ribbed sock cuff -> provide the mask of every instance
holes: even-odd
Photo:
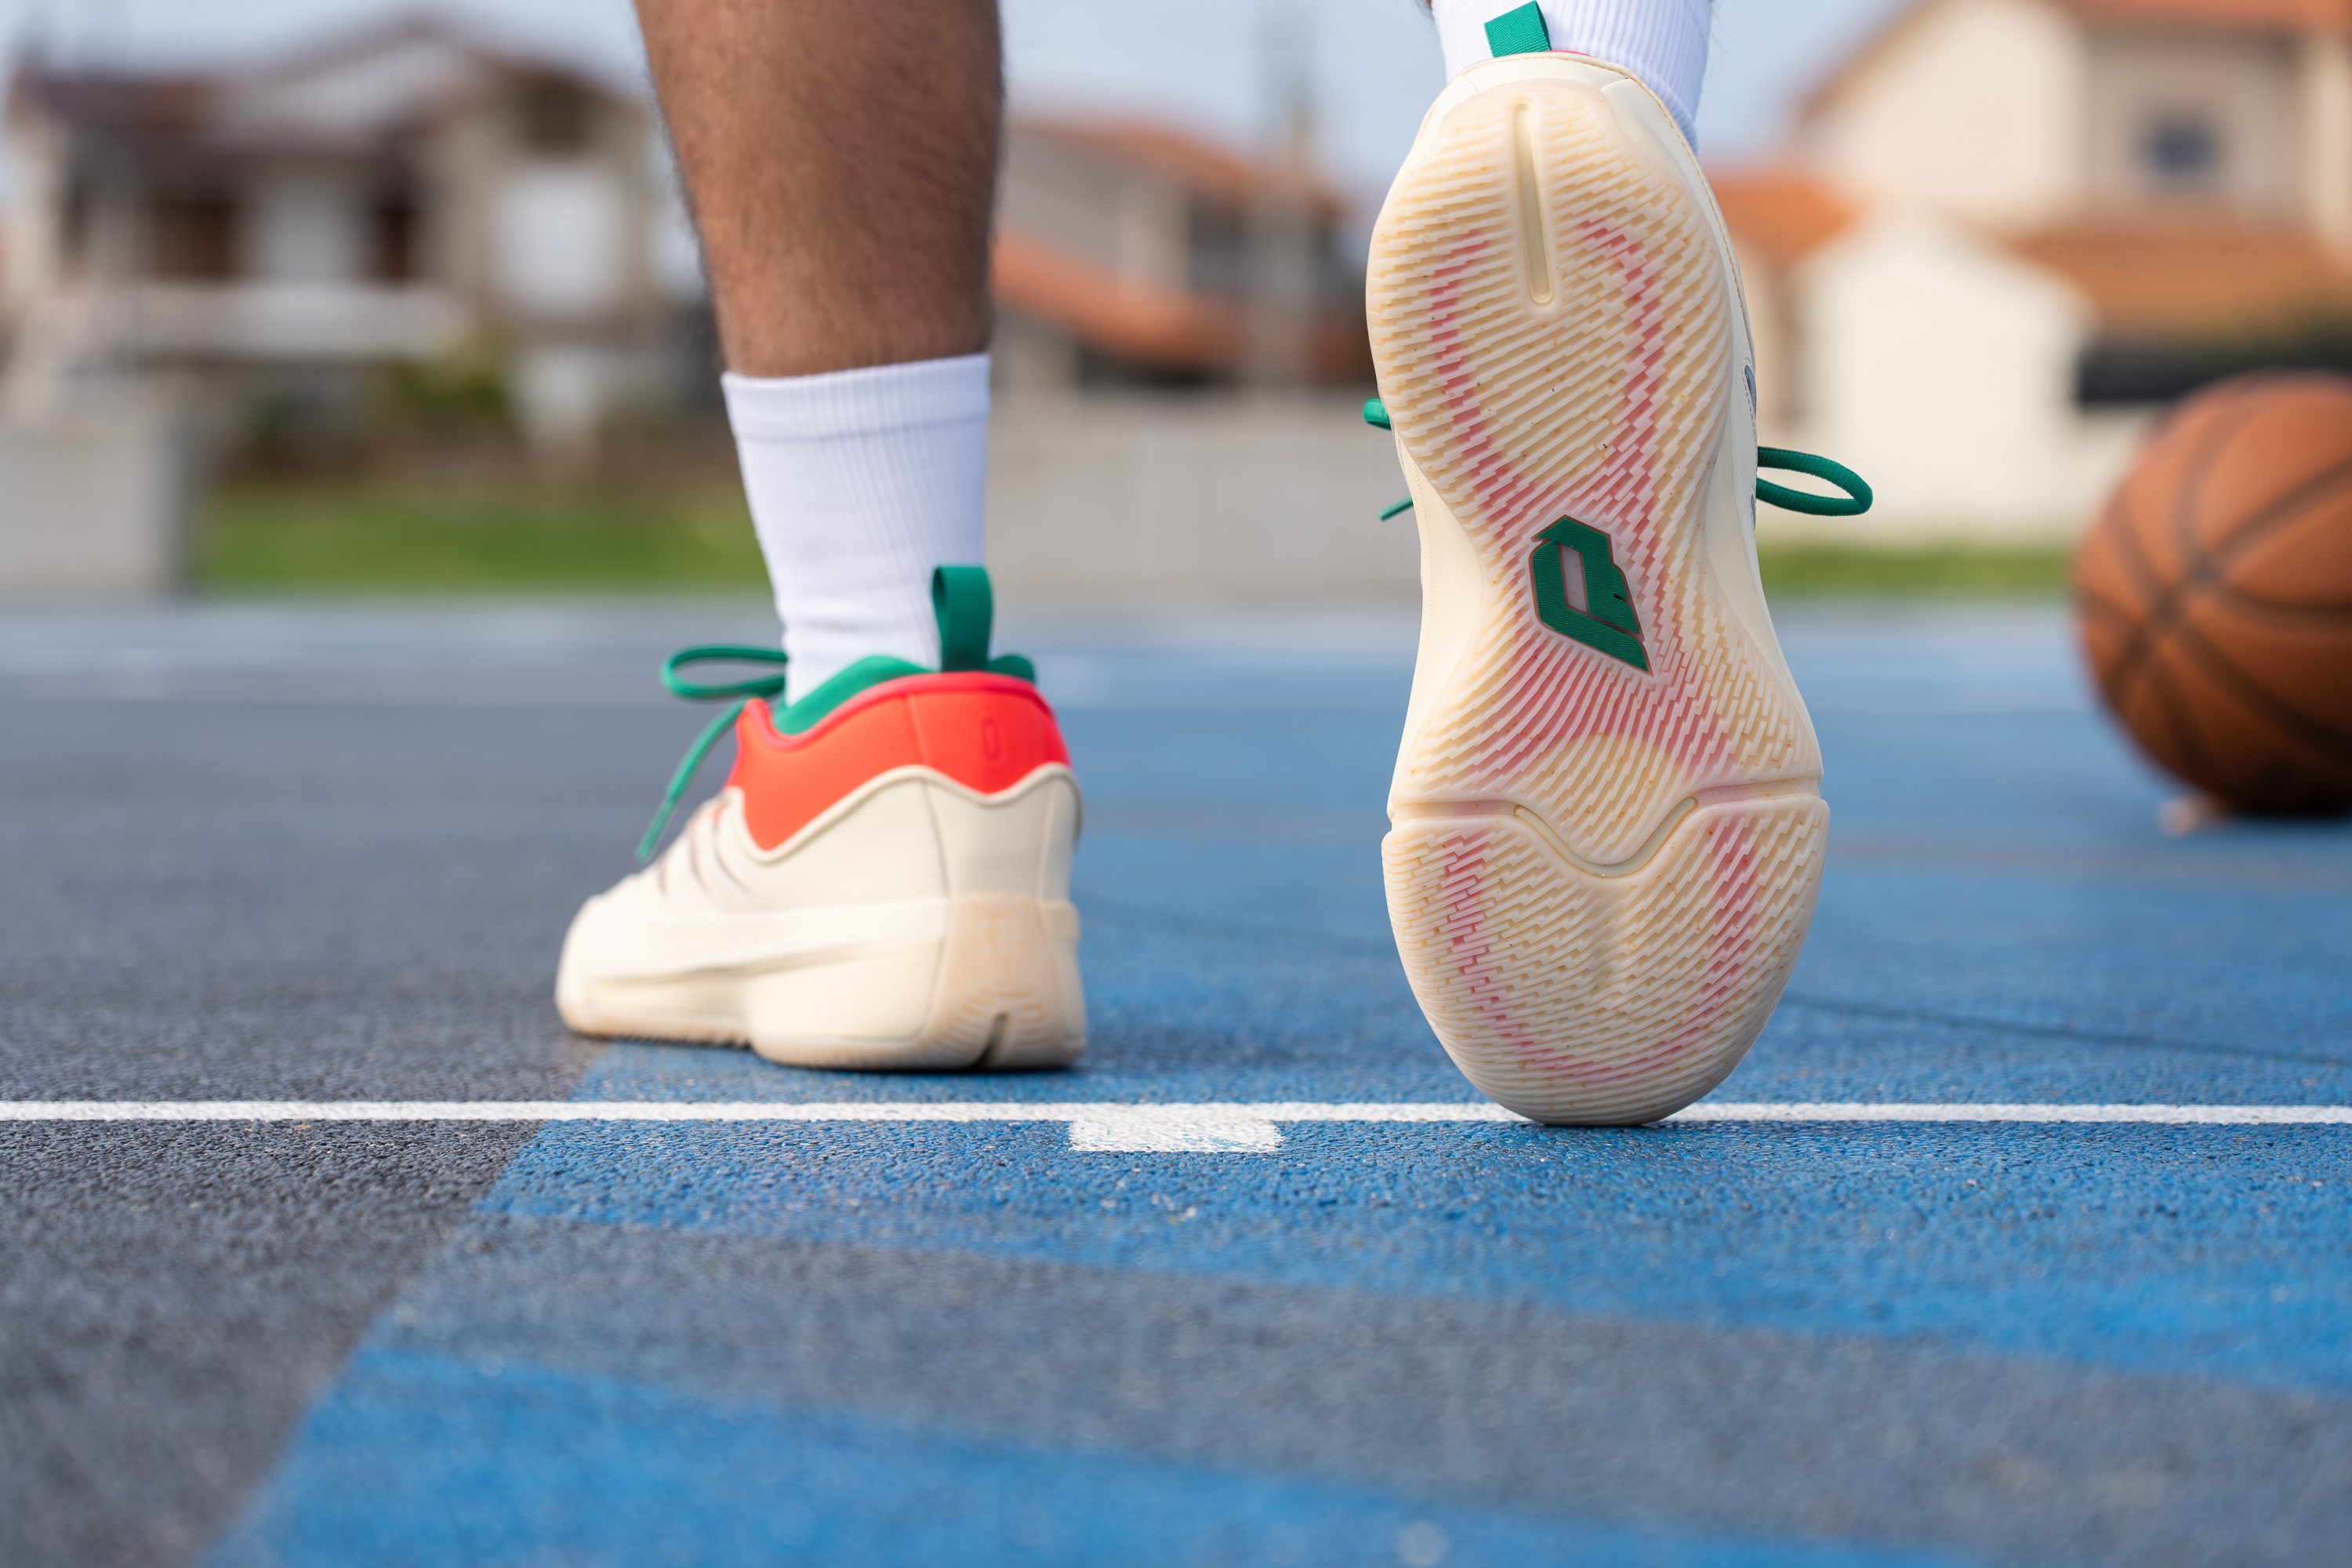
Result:
[[[1631,72],[1659,96],[1695,146],[1695,116],[1706,69],[1712,16],[1711,0],[1540,0],[1552,49],[1587,55]],[[1511,10],[1524,0],[1432,0],[1448,78],[1493,55],[1486,33],[1486,23]]]
[[[816,440],[987,417],[991,355],[983,353],[793,377],[751,378],[727,372],[720,378],[731,427],[739,440]]]

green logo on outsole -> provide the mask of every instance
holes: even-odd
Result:
[[[1549,628],[1647,673],[1650,668],[1625,576],[1614,562],[1611,542],[1604,532],[1565,516],[1541,532],[1529,562],[1538,617]]]

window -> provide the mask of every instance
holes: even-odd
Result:
[[[587,94],[572,83],[544,79],[524,87],[517,104],[518,128],[520,141],[530,153],[546,157],[572,157],[587,152],[593,135],[594,105]]]
[[[2141,142],[2141,163],[2159,190],[2190,192],[2208,188],[2219,174],[2221,163],[2221,143],[2210,120],[2191,114],[2164,114],[2152,121],[2145,130]]]
[[[148,202],[145,212],[147,275],[162,280],[217,282],[228,280],[236,271],[237,211],[234,201],[224,193],[192,192],[158,195]]]
[[[398,284],[414,280],[417,274],[416,240],[416,209],[413,198],[405,192],[391,192],[379,196],[370,210],[370,278],[378,282]]]
[[[77,269],[89,264],[92,247],[92,216],[95,204],[89,180],[77,172],[68,182],[61,222],[61,247],[69,268]]]

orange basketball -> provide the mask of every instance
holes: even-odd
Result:
[[[2177,777],[2242,812],[2310,815],[2352,808],[2352,380],[2317,374],[2242,375],[2190,396],[2159,428],[2079,547],[2074,588],[2085,654],[2106,703],[2146,752]]]

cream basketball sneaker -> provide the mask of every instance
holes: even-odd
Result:
[[[1366,416],[1392,428],[1423,540],[1423,622],[1383,848],[1391,926],[1413,990],[1445,1049],[1478,1089],[1514,1111],[1548,1122],[1643,1123],[1706,1094],[1738,1065],[1771,1013],[1808,931],[1822,875],[1827,823],[1817,739],[1766,613],[1752,539],[1758,474],[1750,344],[1734,254],[1701,168],[1666,109],[1633,77],[1588,58],[1538,51],[1502,57],[1463,70],[1435,101],[1387,198],[1371,243],[1367,306],[1381,395]],[[1804,510],[1851,514],[1868,506],[1866,486],[1825,460],[1769,451],[1767,466],[1800,468],[1848,489],[1839,499],[1764,486],[1768,497]]]
[[[555,999],[565,1021],[583,1034],[749,1046],[771,1060],[813,1068],[934,1069],[1059,1067],[1083,1051],[1087,1030],[1076,955],[1079,922],[1067,891],[1081,801],[1055,717],[1019,656],[988,657],[992,595],[981,567],[941,567],[933,580],[943,655],[938,672],[881,656],[858,661],[781,711],[762,699],[782,689],[780,676],[706,686],[681,676],[683,665],[714,659],[782,663],[773,648],[705,647],[677,655],[664,672],[672,691],[693,698],[742,698],[690,750],[640,854],[650,850],[706,751],[731,729],[738,752],[727,786],[696,813],[656,863],[586,903],[571,927],[560,962]]]

